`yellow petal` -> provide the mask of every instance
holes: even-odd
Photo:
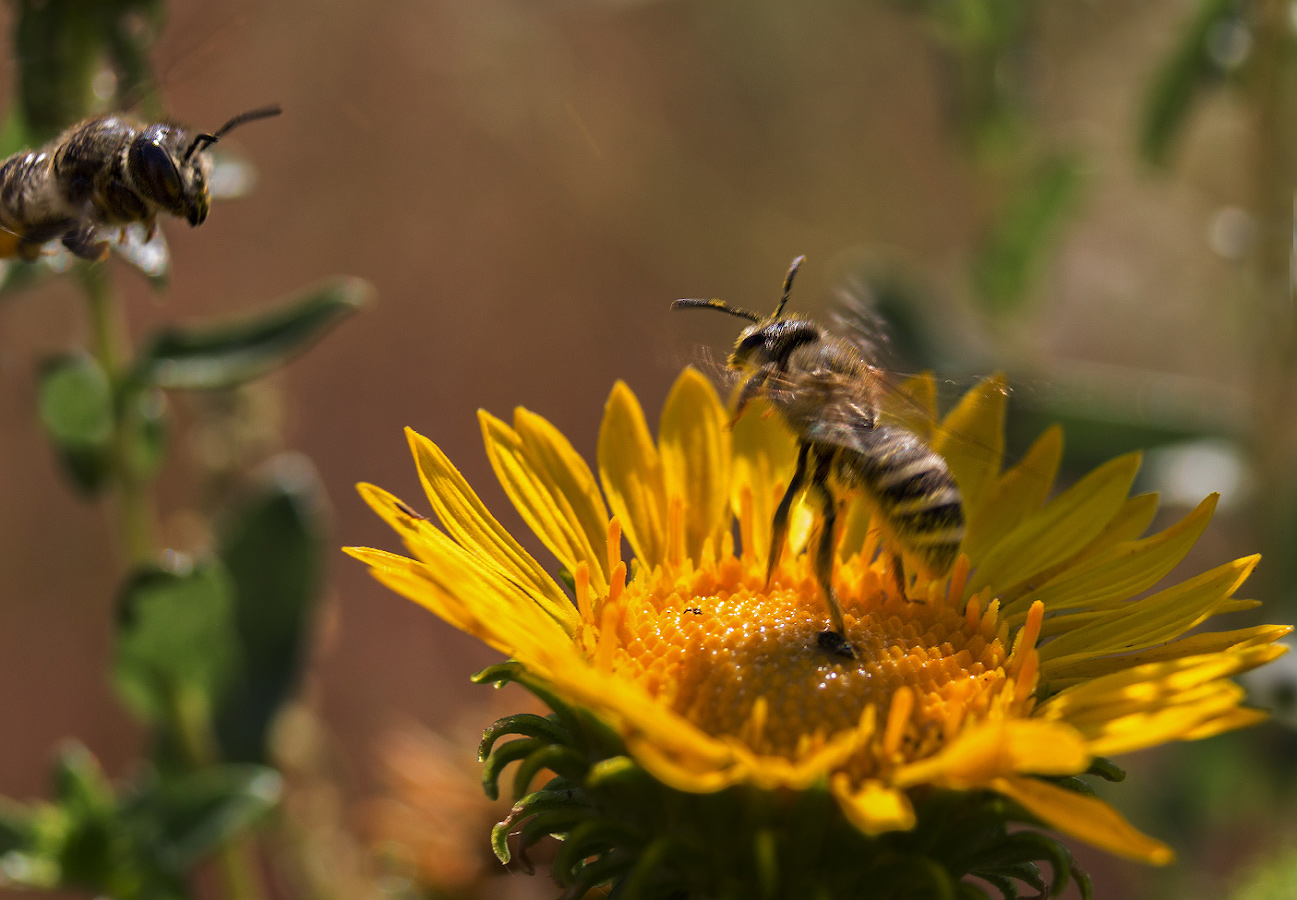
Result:
[[[892,831],[913,829],[915,823],[915,814],[908,798],[904,793],[874,780],[867,781],[857,789],[853,789],[846,775],[840,772],[831,782],[831,791],[849,821],[863,833],[872,835]]]
[[[1175,639],[1209,615],[1243,583],[1259,560],[1258,555],[1236,560],[1157,593],[1114,609],[1104,618],[1065,633],[1041,647],[1042,671],[1048,673],[1050,661],[1071,662],[1077,659],[1144,649]]]
[[[570,600],[544,570],[491,515],[463,477],[436,444],[408,428],[407,435],[429,501],[438,518],[451,536],[484,564],[520,586],[571,636],[580,624],[579,614]]]
[[[730,522],[730,436],[726,426],[727,414],[710,382],[696,369],[686,368],[670,390],[662,413],[659,434],[659,443],[668,496],[678,496],[684,500],[685,550],[689,559],[699,559],[705,541],[711,539],[713,548],[719,548],[722,534],[728,530]]]
[[[1092,757],[1079,733],[1069,725],[1059,722],[1034,719],[1007,719],[970,726],[937,755],[900,768],[892,780],[903,787],[927,783],[958,789],[968,789],[985,786],[994,778],[1022,773],[1058,775],[1075,774],[1085,771]]]
[[[796,446],[793,435],[763,399],[753,401],[732,427],[733,467],[731,503],[735,515],[741,515],[741,500],[744,486],[748,486],[751,491],[753,533],[751,537],[751,550],[758,561],[766,559],[771,539],[771,522],[778,503],[792,478],[796,460]]]
[[[651,570],[665,561],[667,545],[667,499],[663,466],[650,434],[637,398],[624,382],[618,380],[607,402],[598,440],[598,468],[609,503],[637,557]]]
[[[1071,556],[1084,547],[1101,532],[1123,506],[1140,462],[1139,454],[1129,454],[1106,463],[1086,476],[1039,511],[1031,515],[990,550],[973,575],[969,590],[975,592],[989,585],[1002,591],[1019,584],[1053,564]]]
[[[966,393],[957,406],[947,415],[933,442],[933,448],[945,457],[963,498],[966,517],[970,517],[978,511],[1002,465],[1005,414],[1007,402],[1005,380],[1000,374],[984,381]]]
[[[502,421],[479,409],[479,417],[488,458],[505,492],[526,523],[569,572],[575,572],[579,563],[584,562],[589,566],[592,587],[598,595],[606,593],[608,585],[606,573],[607,553],[602,544],[597,551],[590,543],[586,533],[567,499],[556,490],[554,483],[544,472],[538,471],[520,436]]]
[[[1157,865],[1166,865],[1173,861],[1175,855],[1166,845],[1140,832],[1113,808],[1099,799],[1081,794],[1032,778],[1015,777],[998,779],[990,785],[993,789],[1015,801],[1048,825],[1116,855]]]
[[[595,478],[586,462],[562,433],[544,418],[519,406],[514,413],[513,427],[523,442],[534,469],[548,479],[555,493],[566,501],[591,547],[598,548],[605,546],[610,516]],[[605,552],[600,563],[605,580],[610,573]]]
[[[985,502],[969,518],[962,548],[974,565],[980,562],[987,551],[1021,522],[1024,517],[1040,508],[1047,498],[1056,476],[1061,459],[1063,446],[1062,429],[1055,425],[1041,435],[1018,464],[996,480]]]
[[[1036,715],[1069,722],[1079,727],[1091,721],[1101,722],[1126,712],[1157,708],[1175,700],[1175,696],[1261,665],[1286,652],[1285,645],[1243,646],[1226,654],[1208,654],[1146,664],[1117,672],[1070,687],[1049,698],[1037,708]]]
[[[1008,615],[1024,611],[1035,601],[1040,600],[1049,612],[1070,608],[1100,606],[1135,596],[1158,582],[1180,562],[1200,537],[1214,511],[1218,495],[1212,494],[1182,520],[1158,534],[1142,540],[1122,542],[1095,555],[1060,574],[1048,582],[1003,606],[1002,611]]]
[[[1198,633],[1142,652],[1125,655],[1096,658],[1086,657],[1067,662],[1056,661],[1049,666],[1048,682],[1051,688],[1056,690],[1075,682],[1094,679],[1121,670],[1149,663],[1166,661],[1190,656],[1223,653],[1233,649],[1273,643],[1292,631],[1292,626],[1280,625],[1261,625],[1252,627],[1223,632]]]

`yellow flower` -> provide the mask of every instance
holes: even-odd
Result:
[[[633,761],[675,791],[706,794],[741,784],[765,790],[827,788],[848,820],[867,836],[913,828],[916,798],[934,789],[995,792],[1021,806],[1042,823],[1120,855],[1159,864],[1172,859],[1167,846],[1137,831],[1107,803],[1063,784],[1101,759],[1171,741],[1202,738],[1261,720],[1229,677],[1278,657],[1282,625],[1187,634],[1212,616],[1253,606],[1233,595],[1258,560],[1250,556],[1148,594],[1186,555],[1212,515],[1214,495],[1165,531],[1142,538],[1156,510],[1156,495],[1129,496],[1139,455],[1115,458],[1050,499],[1063,445],[1059,429],[1046,431],[1018,464],[1001,472],[1005,391],[994,378],[975,389],[926,438],[946,457],[964,498],[967,532],[954,573],[899,595],[861,503],[844,515],[835,583],[858,660],[841,660],[816,648],[828,614],[804,550],[817,519],[806,511],[795,512],[790,545],[766,586],[770,518],[792,473],[796,449],[789,431],[755,404],[734,425],[707,379],[686,369],[667,398],[655,444],[634,393],[620,382],[609,397],[598,442],[599,478],[546,419],[520,408],[510,425],[483,412],[480,417],[488,455],[502,485],[527,524],[572,577],[573,597],[497,522],[437,445],[411,431],[408,438],[438,526],[378,487],[361,485],[363,497],[401,534],[412,558],[370,549],[350,549],[380,581],[512,658],[554,696],[595,716],[619,737]],[[911,385],[915,396],[934,396],[930,380]],[[623,536],[634,554],[629,564],[622,556]]]

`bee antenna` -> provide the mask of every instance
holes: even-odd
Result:
[[[790,297],[793,283],[796,274],[800,266],[805,260],[805,255],[800,255],[793,260],[784,280],[782,297],[771,319],[775,320],[779,319]]]
[[[274,104],[241,113],[229,120],[213,133],[201,133],[196,136],[181,161],[186,163],[195,153],[215,143],[232,130],[249,122],[277,116],[282,113],[282,108],[278,104]]]
[[[721,300],[714,299],[687,298],[674,301],[671,306],[672,310],[686,308],[707,308],[714,309],[757,323],[761,321],[762,317],[755,313],[744,309],[733,307]]]

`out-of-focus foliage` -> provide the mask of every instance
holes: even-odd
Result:
[[[308,639],[313,611],[323,589],[326,554],[331,548],[327,539],[322,490],[312,467],[305,457],[286,455],[272,461],[268,471],[224,517],[216,551],[230,577],[234,599],[233,618],[241,659],[228,691],[216,708],[216,732],[226,760],[265,762],[267,734],[274,717],[294,689]]]
[[[115,787],[105,777],[94,757],[81,745],[70,745],[61,752],[53,774],[53,800],[22,807],[8,802],[0,812],[0,885],[35,888],[69,887],[126,900],[168,900],[188,896],[186,881],[190,869],[228,839],[263,818],[278,800],[281,788],[278,773],[263,766],[215,765],[190,773],[163,774],[147,768],[130,783]]]
[[[224,389],[265,374],[309,348],[331,328],[361,307],[369,294],[369,287],[358,279],[335,279],[302,293],[261,314],[233,322],[209,323],[185,327],[173,326],[158,332],[142,355],[133,373],[134,379],[166,388],[191,389]]]
[[[225,391],[279,369],[361,306],[370,289],[357,279],[333,278],[251,318],[162,327],[135,356],[104,263],[67,263],[66,254],[53,252],[34,263],[7,261],[3,288],[9,297],[46,277],[71,271],[84,291],[91,347],[49,359],[39,373],[36,406],[40,421],[72,485],[84,495],[108,495],[114,504],[126,571],[118,597],[112,678],[125,705],[149,731],[149,758],[137,762],[125,783],[111,784],[89,751],[77,745],[64,751],[56,768],[53,801],[24,805],[5,800],[0,811],[0,883],[33,888],[78,889],[124,900],[178,900],[192,895],[194,867],[217,854],[227,897],[251,900],[261,896],[261,873],[245,837],[280,801],[281,778],[265,761],[268,731],[297,684],[316,601],[322,592],[326,539],[326,503],[312,467],[303,457],[283,456],[259,479],[224,471],[221,487],[241,484],[239,496],[204,497],[204,506],[221,512],[217,546],[189,556],[158,545],[152,484],[167,454],[165,390]],[[18,65],[18,101],[7,120],[3,143],[11,150],[41,143],[96,109],[141,106],[145,116],[162,118],[147,55],[165,10],[162,0],[24,0],[15,4],[14,43]],[[160,289],[166,285],[169,257],[165,244],[139,227],[123,230],[115,249]]]
[[[1165,165],[1175,142],[1196,102],[1207,88],[1222,82],[1226,75],[1246,60],[1252,39],[1250,29],[1242,15],[1244,6],[1237,0],[1198,0],[1194,13],[1185,23],[1173,50],[1158,69],[1151,84],[1140,128],[1140,153],[1150,164]]]

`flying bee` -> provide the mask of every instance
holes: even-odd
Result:
[[[892,568],[904,595],[906,583],[902,553],[918,561],[930,576],[939,577],[952,570],[964,533],[964,515],[961,495],[944,459],[912,431],[880,420],[882,376],[853,343],[833,335],[809,318],[783,315],[802,257],[796,258],[786,276],[779,305],[766,318],[716,299],[683,299],[673,302],[672,309],[698,307],[719,310],[752,322],[740,334],[726,364],[742,378],[737,398],[736,419],[753,399],[763,395],[789,426],[799,442],[794,475],[775,512],[767,573],[768,582],[783,552],[793,503],[804,491],[819,500],[822,522],[813,562],[815,576],[824,594],[832,627],[817,636],[821,649],[844,658],[855,658],[855,651],[845,634],[845,622],[832,582],[838,501],[863,496],[893,545]]]
[[[203,223],[209,212],[213,162],[206,149],[241,124],[281,114],[279,106],[270,106],[238,114],[213,133],[197,132],[168,123],[136,124],[114,114],[92,118],[71,127],[39,149],[19,152],[0,163],[0,257],[15,255],[30,262],[38,258],[43,245],[57,239],[76,256],[94,261],[105,258],[109,248],[101,229],[120,228],[124,237],[128,226],[143,226],[145,241],[152,240],[159,212],[185,219],[192,227]]]

